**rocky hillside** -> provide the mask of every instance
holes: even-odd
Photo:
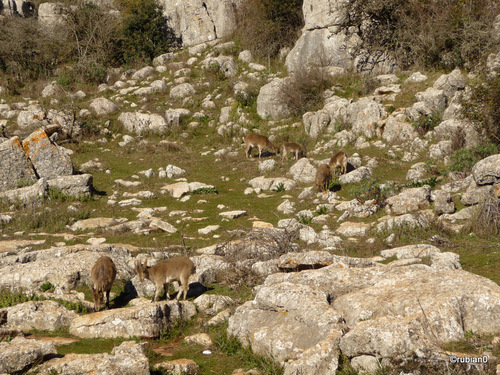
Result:
[[[328,2],[304,1],[304,32],[288,55],[269,64],[229,39],[234,1],[165,3],[163,8],[172,14],[185,47],[153,58],[151,65],[110,70],[105,84],[64,84],[62,80],[29,82],[20,96],[0,86],[0,355],[0,373],[72,374],[97,372],[104,374],[241,374],[454,373],[498,373],[500,351],[500,149],[491,139],[491,134],[466,115],[476,101],[477,76],[459,68],[448,72],[416,70],[400,72],[385,61],[371,75],[352,72],[350,57],[316,69],[317,48],[341,59],[337,51],[345,40],[331,34],[339,13],[325,11]],[[148,301],[154,295],[154,283],[136,277],[135,265],[147,259],[149,265],[178,255],[187,256],[196,264],[187,301]],[[93,312],[91,269],[101,255],[108,255],[118,268],[109,310]],[[317,190],[317,170],[339,151],[347,153],[347,169],[344,174],[333,163],[326,188]],[[247,158],[243,137],[254,132],[270,139],[260,158],[255,147]],[[300,144],[304,157],[273,152],[289,141]],[[488,82],[495,82],[499,55],[492,55],[487,68]],[[306,65],[313,67],[307,72],[297,68]]]

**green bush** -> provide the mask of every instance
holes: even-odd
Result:
[[[348,0],[346,6],[347,16],[341,27],[348,32],[353,29],[359,33],[364,42],[354,54],[365,48],[374,56],[380,56],[389,51],[401,68],[405,69],[417,64],[430,68],[452,69],[456,67],[471,68],[486,58],[496,43],[493,34],[494,19],[499,12],[500,3],[487,0],[450,0],[432,1],[410,0]]]
[[[475,164],[482,159],[491,155],[497,154],[500,150],[499,146],[491,143],[481,144],[475,147],[469,148],[465,148],[455,151],[450,157],[450,163],[448,169],[452,172],[470,172]]]
[[[167,20],[163,15],[163,10],[161,5],[154,0],[119,0],[122,7],[122,11],[125,13],[122,32],[123,36],[123,58],[126,63],[142,60],[149,62],[155,57],[164,53],[168,52],[170,48],[178,45],[179,41],[175,36],[171,28],[167,27]]]
[[[419,119],[418,119],[412,123],[413,126],[416,130],[419,136],[423,137],[426,133],[432,130],[442,122],[442,116],[437,112],[435,112],[430,115],[421,115]]]
[[[242,3],[238,8],[236,37],[241,45],[241,48],[250,50],[256,58],[271,58],[277,55],[282,47],[291,47],[298,37],[298,33],[303,25],[302,4],[302,0],[249,0]]]

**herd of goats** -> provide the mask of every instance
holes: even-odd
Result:
[[[137,259],[136,272],[141,282],[147,279],[153,282],[155,286],[155,292],[152,302],[157,301],[164,287],[166,294],[166,298],[170,300],[169,289],[169,284],[173,282],[179,282],[179,291],[176,297],[177,301],[182,294],[185,301],[189,286],[189,278],[196,270],[194,263],[187,257],[180,256],[161,261],[151,267],[147,267],[147,258],[144,265]],[[109,298],[111,289],[117,273],[115,264],[109,256],[102,256],[96,262],[91,271],[92,284],[91,288],[95,311],[99,311],[106,297],[105,305],[109,310]],[[264,148],[275,154],[282,153],[282,160],[288,158],[288,153],[293,153],[296,160],[306,156],[305,148],[297,143],[283,143],[281,150],[265,136],[249,132],[244,138],[246,158],[250,157],[252,149],[258,147],[260,160]],[[345,173],[347,169],[347,154],[341,150],[330,159],[329,164],[323,163],[318,168],[315,181],[319,192],[328,190],[332,172],[340,166],[340,173]]]
[[[288,153],[293,153],[296,160],[307,155],[303,146],[297,143],[283,143],[281,150],[266,137],[262,135],[253,133],[248,133],[243,139],[245,146],[246,158],[250,157],[251,152],[254,147],[257,147],[259,151],[259,160],[263,149],[266,149],[271,152],[277,154],[281,151],[283,160],[288,157]],[[342,151],[338,152],[330,159],[329,164],[324,163],[319,166],[316,175],[315,181],[318,192],[327,191],[330,184],[332,173],[338,167],[340,167],[340,174],[346,173],[347,169],[347,154]]]

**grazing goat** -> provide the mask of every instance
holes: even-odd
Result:
[[[155,287],[155,294],[152,300],[152,303],[156,301],[161,293],[162,289],[165,288],[167,299],[170,299],[169,290],[169,283],[176,281],[179,283],[179,291],[177,294],[176,299],[178,300],[180,295],[183,293],[183,300],[185,300],[189,287],[189,277],[195,272],[196,268],[193,262],[188,257],[175,257],[160,262],[151,267],[147,267],[147,258],[144,265],[141,265],[140,260],[137,260],[136,268],[136,272],[141,282],[145,279],[148,279],[154,283]]]
[[[253,147],[258,147],[259,151],[259,159],[261,158],[262,150],[266,148],[271,152],[275,154],[279,153],[279,148],[272,143],[267,137],[258,134],[252,133],[248,133],[243,139],[245,145],[245,149],[246,157],[249,158]]]
[[[337,166],[340,166],[341,171],[339,172],[342,174],[346,173],[347,169],[347,153],[341,151],[337,153],[330,159],[329,164],[330,167],[333,171],[336,170]]]
[[[96,262],[91,271],[91,278],[93,282],[91,289],[94,302],[94,310],[99,312],[104,298],[104,292],[106,295],[106,308],[109,309],[109,297],[111,288],[116,277],[116,267],[112,259],[107,256],[101,256]]]
[[[283,161],[288,158],[288,154],[292,152],[295,156],[295,160],[298,160],[299,158],[306,157],[306,153],[305,148],[301,145],[297,143],[284,143],[282,147],[282,161]]]
[[[318,190],[318,192],[322,192],[323,191],[328,190],[331,177],[331,173],[330,168],[328,164],[321,164],[318,168],[316,175],[316,186]]]

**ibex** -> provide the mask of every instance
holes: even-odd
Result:
[[[189,287],[189,277],[195,272],[196,268],[193,262],[188,257],[176,257],[162,261],[151,267],[147,267],[147,258],[144,265],[141,265],[140,260],[137,260],[136,268],[136,272],[141,282],[145,279],[148,279],[154,283],[155,287],[155,294],[151,302],[155,302],[160,295],[163,288],[165,288],[167,299],[168,301],[170,299],[169,290],[169,283],[176,281],[179,283],[180,290],[177,294],[176,299],[178,300],[181,294],[183,293],[183,300],[185,300]]]
[[[331,177],[331,173],[330,168],[328,164],[321,164],[318,168],[316,175],[316,186],[318,190],[319,193],[328,189]]]
[[[91,289],[94,302],[94,310],[99,312],[104,298],[104,292],[106,295],[106,308],[109,309],[109,297],[111,289],[117,273],[115,265],[111,258],[107,256],[101,256],[96,262],[91,271],[91,278],[93,282]]]
[[[267,137],[258,134],[252,133],[246,134],[243,140],[245,144],[245,149],[246,157],[249,158],[253,147],[258,147],[259,151],[259,159],[261,158],[262,150],[266,148],[271,152],[275,154],[279,153],[279,148],[274,145]]]
[[[336,170],[337,166],[340,166],[341,172],[340,170],[341,174],[342,174],[346,173],[347,169],[347,155],[345,152],[339,151],[341,152],[337,152],[331,159],[330,158],[329,165],[332,170]]]
[[[288,154],[292,152],[295,156],[295,160],[298,160],[299,158],[306,157],[306,153],[305,148],[301,145],[297,143],[284,143],[282,147],[282,161],[283,161],[288,158]]]

